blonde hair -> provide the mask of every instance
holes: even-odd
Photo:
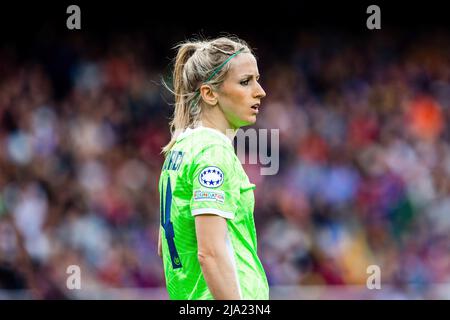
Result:
[[[212,86],[213,89],[217,89],[223,82],[230,67],[230,63],[226,63],[209,81],[209,78],[223,62],[238,51],[245,53],[253,53],[246,42],[236,37],[228,37],[217,38],[213,40],[194,40],[186,41],[174,47],[178,50],[175,60],[173,72],[173,90],[164,83],[165,86],[171,91],[175,98],[173,118],[170,123],[171,140],[167,145],[163,147],[162,152],[166,155],[175,143],[178,134],[189,127],[194,128],[199,124],[202,110],[202,99],[199,90],[201,85],[206,83]]]

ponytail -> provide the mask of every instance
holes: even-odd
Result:
[[[173,118],[170,123],[171,140],[167,145],[163,147],[162,152],[166,155],[175,143],[178,135],[192,123],[191,113],[189,109],[189,103],[191,99],[189,99],[187,84],[187,76],[184,69],[186,63],[198,48],[198,44],[193,42],[189,42],[177,46],[179,49],[175,61],[173,76],[173,92],[175,99],[175,108]]]

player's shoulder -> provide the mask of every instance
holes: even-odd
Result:
[[[188,156],[186,162],[190,167],[194,168],[193,171],[200,167],[213,166],[220,166],[224,169],[231,170],[236,164],[237,159],[231,139],[222,133],[214,129],[202,127],[194,129],[188,129],[180,135],[177,141]]]
[[[211,150],[222,149],[227,152],[234,152],[234,151],[231,139],[221,132],[215,129],[210,128],[206,127],[198,127],[194,129],[188,128],[177,138],[177,143],[182,144],[184,149],[188,149],[194,154],[205,152]]]

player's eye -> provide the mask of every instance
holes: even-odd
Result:
[[[244,86],[247,86],[250,80],[251,79],[247,79],[240,82],[240,84]]]

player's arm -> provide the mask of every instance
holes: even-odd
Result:
[[[240,298],[237,282],[231,260],[227,252],[226,242],[227,234],[227,223],[225,218],[217,215],[202,214],[195,217],[196,232],[198,245],[198,257],[204,277],[207,283],[209,289],[215,299],[220,300],[239,300]]]

